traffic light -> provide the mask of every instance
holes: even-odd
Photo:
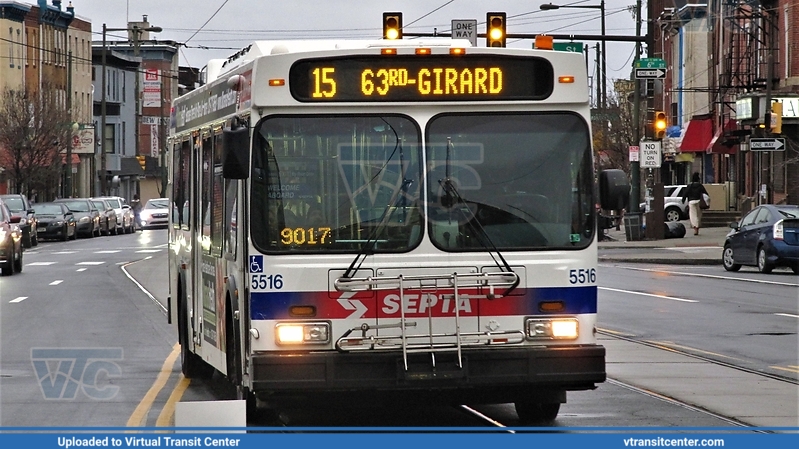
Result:
[[[140,156],[136,156],[136,158],[138,161],[143,171],[147,170],[146,169],[146,156],[142,155],[138,155]]]
[[[773,102],[771,105],[771,116],[770,125],[772,134],[782,134],[782,120],[783,112],[782,108],[783,104],[780,102]]]
[[[487,26],[486,39],[488,47],[506,47],[506,13],[502,12],[494,12],[492,13],[487,13],[487,19],[486,24]]]
[[[655,111],[653,117],[652,125],[653,129],[653,137],[657,140],[661,140],[665,137],[667,125],[666,115],[664,111]]]
[[[387,13],[383,13],[383,38],[390,40],[402,39],[402,13],[398,12],[389,12]]]

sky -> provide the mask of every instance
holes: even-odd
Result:
[[[449,32],[452,19],[477,19],[479,33],[485,33],[486,12],[507,12],[507,33],[542,34],[578,34],[599,35],[601,28],[600,0],[580,0],[550,1],[554,4],[592,6],[597,8],[565,8],[543,12],[539,7],[549,0],[244,0],[71,0],[76,16],[91,22],[95,40],[100,40],[103,22],[110,28],[125,28],[127,21],[139,21],[147,14],[150,25],[163,28],[162,32],[150,36],[155,39],[172,40],[186,45],[180,49],[180,64],[203,68],[210,59],[227,57],[256,40],[318,38],[379,38],[382,34],[382,12],[402,11],[405,31],[418,33]],[[634,15],[635,0],[605,0],[606,34],[634,36],[636,31]],[[607,42],[606,66],[608,80],[629,78],[635,45],[628,42]],[[508,47],[531,48],[531,40],[508,40]],[[596,54],[592,47],[589,57],[589,72],[593,74]],[[124,33],[108,33],[107,40],[124,39]],[[597,42],[582,41],[593,47]],[[478,39],[478,45],[485,45],[483,39]],[[36,0],[22,0],[35,4]]]

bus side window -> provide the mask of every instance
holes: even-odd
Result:
[[[238,191],[238,180],[225,180],[226,184],[225,193],[225,232],[224,234],[226,239],[225,248],[226,253],[232,255],[234,260],[237,252],[237,239],[238,235],[237,218],[237,207],[238,201],[237,197]]]
[[[202,181],[201,188],[200,219],[203,249],[206,253],[210,253],[211,245],[211,207],[213,172],[214,170],[212,156],[212,139],[210,134],[203,136],[201,151],[201,179]]]

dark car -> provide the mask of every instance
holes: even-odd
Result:
[[[101,232],[103,235],[118,234],[117,220],[117,216],[113,206],[112,207],[106,199],[92,198],[91,201],[100,212],[101,216]]]
[[[91,200],[84,198],[74,198],[70,199],[59,199],[54,201],[64,204],[72,211],[77,222],[77,234],[89,237],[99,236],[101,232],[100,212]]]
[[[38,245],[38,239],[36,233],[36,216],[31,204],[25,195],[21,194],[6,194],[0,196],[14,217],[18,216],[21,218],[18,225],[22,232],[22,242],[24,248],[29,248]]]
[[[77,225],[73,212],[69,210],[66,204],[60,203],[38,203],[33,206],[39,219],[38,223],[37,234],[40,239],[58,239],[64,241],[71,239],[75,239],[77,235],[76,225]]]
[[[17,223],[21,221],[21,216],[13,216],[5,204],[0,198],[0,268],[2,271],[2,275],[12,275],[16,272],[22,272],[23,263],[22,233]]]
[[[769,273],[776,267],[785,266],[790,267],[794,273],[799,273],[799,206],[789,205],[769,205],[758,206],[745,215],[740,221],[731,224],[732,231],[727,235],[724,246],[722,258],[724,268],[729,271],[738,271],[742,265],[756,266],[761,273]]]

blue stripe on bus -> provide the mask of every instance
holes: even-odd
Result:
[[[312,306],[316,308],[316,318],[331,319],[340,319],[350,316],[355,307],[351,305],[353,301],[358,301],[369,309],[363,314],[363,318],[374,317],[379,313],[378,308],[384,305],[381,299],[379,307],[377,298],[341,300],[330,297],[328,292],[304,292],[276,291],[272,292],[252,292],[251,297],[251,320],[269,320],[298,318],[289,315],[290,306]],[[597,286],[584,286],[582,287],[555,287],[524,289],[516,289],[515,295],[493,300],[480,300],[480,316],[506,315],[541,315],[540,306],[541,302],[562,301],[565,307],[553,314],[591,314],[597,312]],[[379,292],[381,298],[390,292]]]

